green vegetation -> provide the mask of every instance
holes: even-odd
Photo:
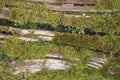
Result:
[[[44,6],[39,5],[39,3],[35,3],[27,2],[23,0],[3,0],[1,1],[0,2],[0,10],[2,11],[2,7],[6,7],[10,8],[9,20],[0,20],[0,25],[4,27],[7,26],[11,26],[19,28],[28,29],[42,29],[47,30],[56,31],[56,34],[52,42],[45,42],[41,41],[35,42],[28,42],[20,41],[16,39],[16,34],[15,36],[11,38],[5,39],[5,42],[0,44],[0,80],[21,80],[23,79],[23,75],[22,73],[15,76],[11,74],[13,72],[11,68],[9,68],[9,63],[13,61],[20,61],[27,60],[40,59],[45,58],[45,55],[49,53],[60,53],[67,61],[72,63],[74,65],[71,65],[70,69],[65,71],[57,71],[43,70],[40,72],[33,74],[29,73],[27,79],[25,80],[119,80],[120,78],[120,46],[120,13],[114,12],[110,14],[97,14],[97,13],[93,15],[89,18],[81,17],[78,18],[74,17],[66,17],[64,16],[64,12],[62,13],[58,12],[54,12],[48,9],[46,9],[47,4],[44,4]],[[119,10],[120,8],[120,0],[104,0],[96,6],[95,9],[102,10],[110,9],[111,10]],[[88,61],[97,56],[102,56],[105,55],[108,59],[108,61],[102,66],[104,67],[97,70],[93,68],[87,66]],[[27,35],[27,37],[37,38],[36,37],[37,35]],[[1,34],[5,31],[0,30]],[[77,59],[81,60],[79,61],[75,60]],[[111,74],[112,71],[115,74]],[[62,3],[61,1],[65,1],[63,0],[59,1]],[[73,14],[75,13],[70,13]]]
[[[96,6],[96,9],[100,9],[105,10],[103,9],[111,10],[109,9],[116,10],[120,10],[120,4],[119,6],[120,0],[101,0],[101,3]]]
[[[65,34],[57,34],[55,38],[54,39],[55,43],[59,44],[75,46],[80,47],[86,48],[90,49],[97,50],[109,53],[115,53],[119,51],[120,49],[120,45],[119,47],[120,43],[119,40],[120,42],[120,37],[112,36],[107,36],[101,37],[98,35],[93,36],[85,35],[79,35]]]
[[[68,80],[77,80],[81,79],[84,80],[88,79],[93,79],[102,80],[100,79],[107,80],[118,80],[114,77],[106,77],[110,74],[108,73],[107,73],[105,69],[100,70],[96,70],[87,66],[86,65],[86,64],[92,57],[96,55],[96,52],[85,48],[81,48],[73,47],[69,46],[57,45],[53,43],[44,42],[34,43],[29,43],[18,41],[17,42],[16,39],[11,38],[13,39],[7,39],[4,45],[3,46],[5,47],[1,47],[0,58],[1,67],[2,71],[1,70],[0,74],[3,74],[2,75],[1,79],[4,80],[10,79],[17,80],[24,78],[22,77],[22,73],[16,76],[8,73],[11,72],[12,74],[12,69],[11,69],[7,67],[9,62],[16,60],[19,61],[26,59],[37,59],[44,58],[44,55],[51,52],[58,52],[64,56],[66,60],[70,61],[72,63],[77,64],[74,66],[75,65],[71,65],[71,68],[69,70],[65,71],[52,71],[44,70],[35,74],[29,74],[27,78],[27,80],[46,80],[61,80],[59,79]],[[80,59],[81,62],[76,62],[76,58]]]
[[[52,42],[44,42],[40,41],[38,42],[34,42],[30,43],[30,42],[19,41],[13,37],[13,38],[6,39],[4,44],[5,45],[1,46],[1,54],[4,54],[11,57],[17,57],[19,59],[23,59],[21,60],[28,59],[39,59],[44,58],[46,54],[51,53],[59,53],[63,55],[67,60],[74,60],[74,59],[82,57],[84,56],[86,55],[80,56],[75,55],[77,54],[79,55],[81,51],[82,52],[86,51],[84,50],[80,50],[80,52],[77,52],[73,47],[68,46],[64,46],[60,45],[62,46],[57,45]],[[88,51],[90,50],[85,49]],[[88,53],[89,55],[91,54],[89,53]],[[87,53],[83,53],[85,54]]]
[[[10,17],[9,15],[11,21],[15,22],[16,24],[13,25],[17,26],[17,24],[20,24],[23,25],[19,27],[22,28],[31,28],[35,29],[36,27],[36,25],[31,25],[30,23],[31,27],[27,27],[30,25],[26,23],[29,22],[33,22],[44,23],[48,23],[53,25],[54,26],[59,25],[57,24],[62,24],[60,23],[61,21],[61,15],[57,12],[52,12],[52,11],[45,8],[46,6],[43,7],[39,5],[39,3],[22,2],[22,3],[16,5],[16,7],[11,8],[10,15]]]
[[[81,67],[67,71],[43,71],[40,73],[35,74],[32,76],[28,78],[28,80],[32,79],[37,80],[41,80],[39,79],[46,80],[62,80],[60,79],[65,80],[88,80],[93,79],[102,80],[100,79],[105,80],[107,80],[105,79],[110,80],[115,80],[111,77],[112,78],[106,78],[100,75],[99,72],[100,71],[95,71],[96,70],[91,69],[86,68],[88,67],[84,68],[86,67],[82,68],[82,65]],[[93,70],[93,72],[91,72],[92,70]]]

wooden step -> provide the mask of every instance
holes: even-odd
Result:
[[[86,65],[94,68],[99,69],[99,67],[91,64],[88,64]]]
[[[42,40],[43,41],[52,41],[53,39],[53,37],[49,36],[39,36],[38,38]]]
[[[105,63],[106,61],[107,63],[107,58],[104,58],[94,57],[92,60],[91,59],[87,65],[89,66],[97,69],[102,68]]]
[[[37,42],[38,40],[39,39],[30,38],[22,37],[18,37],[17,39],[27,42]]]
[[[115,11],[111,10],[95,10],[91,9],[94,7],[89,6],[91,7],[81,6],[58,6],[50,5],[48,8],[51,10],[55,11],[64,12],[77,12],[90,13],[108,13],[119,12],[120,14],[120,10],[113,10]]]
[[[25,1],[38,2],[43,2],[52,3],[56,3],[69,4],[91,4],[95,3],[95,2],[95,1],[90,0],[92,1],[88,0],[62,0],[64,1],[57,0],[25,0]],[[101,2],[101,0],[97,0],[96,2],[97,2]]]
[[[103,64],[107,61],[106,57],[105,59],[101,58],[98,58],[96,57],[91,60],[91,61],[96,62],[102,64]]]
[[[89,64],[96,66],[100,68],[102,68],[102,64],[100,64],[96,62],[91,62],[90,60]]]

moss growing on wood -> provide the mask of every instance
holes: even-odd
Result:
[[[114,36],[107,36],[101,37],[98,35],[92,36],[86,35],[82,35],[68,34],[56,34],[55,39],[54,37],[54,42],[57,44],[69,45],[73,46],[86,48],[95,50],[102,51],[108,53],[114,53],[118,52],[118,51],[120,48],[120,44],[119,40],[120,42],[120,37]]]

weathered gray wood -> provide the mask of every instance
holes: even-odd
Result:
[[[99,67],[95,65],[91,64],[88,64],[86,65],[94,68],[99,69]]]
[[[55,59],[51,57],[51,58],[40,59],[30,60],[26,60],[21,63],[19,62],[14,61],[9,64],[10,67],[13,68],[14,71],[13,74],[16,75],[20,73],[25,73],[29,72],[33,73],[43,70],[41,69],[54,70],[65,70],[70,68],[70,65],[64,60],[59,59],[59,57],[56,59]],[[52,56],[53,55],[54,58],[54,52],[53,54],[48,55],[50,54],[46,55],[48,56]],[[57,56],[58,55],[55,56],[56,58]]]
[[[29,72],[33,73],[43,70],[41,69],[56,70],[66,70],[70,68],[71,63],[70,62],[68,63],[63,57],[63,56],[57,53],[50,53],[45,55],[47,56],[43,59],[28,60],[23,61],[22,64],[18,62],[14,61],[9,64],[9,66],[13,68],[14,72],[13,74],[16,75],[20,73],[25,73]],[[98,62],[97,60],[101,59],[100,60],[104,58],[95,57],[94,59],[93,57],[93,61],[90,61],[87,65],[89,66],[97,69],[102,68],[102,65],[104,64],[99,64],[99,60]],[[94,61],[95,59],[96,61]],[[74,63],[73,65],[75,65]]]
[[[17,39],[28,42],[35,42],[40,40],[47,41],[52,41],[52,40],[55,35],[55,33],[53,32],[42,30],[37,30],[23,29],[15,28],[8,26],[9,27],[5,26],[0,26],[0,31],[3,32],[3,31],[7,33],[10,32],[14,35],[15,34],[19,35],[19,36],[15,38]],[[25,36],[29,34],[34,35],[39,35],[41,36],[37,36],[37,39],[33,38],[29,38],[25,37]],[[8,35],[0,35],[0,39],[3,39],[13,37],[12,35],[6,36]],[[24,37],[23,37],[23,36],[24,36]]]
[[[44,69],[53,70],[65,70],[69,68],[70,66],[65,62],[67,61],[52,59],[42,59],[40,60],[30,60],[24,61],[20,66],[20,63],[14,62],[13,62],[10,64],[13,69],[14,69],[14,73],[12,74],[16,75],[20,73],[25,73],[29,72],[34,73],[40,71],[44,68]]]
[[[105,63],[107,59],[105,58],[101,58],[95,57],[90,61],[98,62],[96,63],[104,64]]]
[[[96,3],[94,1],[90,0],[62,0],[64,1],[56,0],[26,0],[26,1],[39,2],[44,2],[53,3],[57,3],[70,4],[91,4]],[[97,2],[100,2],[102,0],[97,0]]]
[[[42,40],[43,41],[52,41],[53,39],[53,37],[49,36],[39,36],[38,38]]]
[[[92,7],[88,7],[80,6],[58,6],[51,5],[48,7],[50,10],[57,11],[63,12],[61,11],[68,12],[77,12],[90,13],[107,13],[120,12],[120,10],[113,10],[115,11],[111,10],[93,10]],[[91,9],[90,10],[90,8],[91,8]]]
[[[32,38],[21,37],[17,37],[17,39],[28,42],[36,42],[40,40]]]
[[[54,32],[47,31],[43,30],[36,30],[24,29],[14,28],[10,26],[0,26],[0,31],[9,32],[11,32],[13,34],[17,34],[23,36],[29,34],[37,34],[46,36],[50,36],[53,37],[55,35]]]
[[[39,38],[38,36],[38,39],[34,38],[21,37],[9,36],[4,35],[0,35],[0,42],[3,43],[4,43],[4,39],[9,38],[15,37],[16,39],[27,42],[36,42],[40,40],[45,41],[52,41],[53,37],[47,37],[47,35],[45,39],[44,37],[46,36],[42,36]]]
[[[57,6],[51,5],[49,5],[48,9],[49,7],[49,9],[54,11],[58,11],[63,12],[61,11],[70,12],[78,12],[91,13],[109,13],[116,12],[120,12],[120,10],[114,10],[116,11],[108,10],[94,10],[89,8],[92,8],[96,3],[97,2],[102,2],[102,0],[96,0],[96,2],[93,1],[95,0],[91,1],[93,0],[67,0],[62,2],[62,6],[58,6],[57,4]],[[25,0],[27,1],[31,1],[35,2],[33,1],[38,2],[43,2],[54,3],[58,3],[61,1],[53,0]],[[89,7],[86,8],[86,6],[81,6],[79,4],[85,4]],[[79,6],[75,6],[75,4],[78,4]],[[93,6],[90,5],[94,4],[93,5]]]
[[[60,59],[64,59],[63,56],[58,53],[48,53],[50,54],[46,54],[46,58],[51,58]]]
[[[29,72],[34,73],[42,70],[43,69],[43,65],[44,59],[40,59],[42,60],[26,60],[22,62],[22,64],[18,62],[13,61],[13,62],[8,65],[13,68],[14,72],[13,74],[15,75],[21,73],[25,73]]]
[[[95,65],[97,67],[102,68],[102,65],[98,63],[94,62],[89,62],[89,64]]]
[[[30,30],[34,33],[32,34],[38,34],[47,36],[52,37],[56,35],[52,32],[43,30]]]
[[[68,11],[72,12],[70,11],[74,12],[78,12],[81,11],[79,12],[84,11],[89,10],[87,8],[82,6],[83,7],[77,6],[57,6],[51,5],[48,7],[50,10],[57,11]]]
[[[9,38],[15,37],[17,39],[22,41],[31,42],[36,42],[40,40],[38,39],[33,38],[21,37],[9,36],[11,35],[7,36],[9,35],[5,36],[7,35],[0,35],[0,42],[2,42],[3,44],[4,40],[4,39]]]
[[[91,59],[87,65],[94,68],[98,69],[103,67],[103,63],[104,65],[107,61],[107,58],[94,57],[92,60]]]
[[[69,17],[82,18],[90,18],[92,16],[87,16],[86,14],[80,15],[74,15],[68,14],[64,14],[65,17]]]

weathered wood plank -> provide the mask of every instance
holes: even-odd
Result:
[[[120,10],[113,10],[115,11],[111,10],[95,10],[91,9],[93,8],[94,5],[95,7],[96,2],[102,2],[102,0],[95,0],[97,1],[91,0],[67,0],[62,2],[63,5],[62,6],[56,5],[58,6],[53,5],[49,5],[48,7],[50,10],[62,12],[76,12],[91,13],[109,13],[116,12],[120,12]],[[53,0],[25,0],[27,1],[31,1],[35,2],[33,1],[38,2],[43,2],[54,3],[58,3],[61,1]],[[79,5],[80,4],[82,5]],[[85,4],[87,5],[84,5]],[[87,6],[89,7],[86,7]]]
[[[47,36],[51,36],[51,37],[55,35],[54,33],[50,31],[40,30],[36,30],[24,29],[14,28],[10,26],[0,26],[0,31],[9,32],[13,33],[11,34],[16,34],[20,35],[24,36],[22,35],[33,34],[37,34]]]
[[[27,0],[25,1],[38,2],[43,2],[52,3],[56,3],[69,4],[91,4],[95,3],[95,1],[95,0],[62,0],[64,1],[60,0],[62,1],[58,0]],[[96,0],[98,2],[102,1],[100,0]]]
[[[55,34],[49,31],[41,30],[30,30],[34,32],[32,33],[35,34],[45,35],[49,37],[51,37],[55,36]]]
[[[28,42],[36,42],[40,40],[32,38],[21,37],[17,37],[17,39]]]
[[[37,40],[36,38],[32,38],[24,37],[18,36],[20,37],[15,37],[16,39],[27,42],[36,42],[40,40],[45,41],[52,41],[53,39],[53,37],[43,36],[38,36]],[[11,38],[15,36],[12,36],[0,35],[0,42],[3,43],[5,42],[3,41],[7,38]]]
[[[48,8],[51,10],[55,11],[66,12],[78,12],[91,13],[108,13],[119,12],[120,14],[120,10],[113,10],[115,11],[111,10],[95,10],[91,9],[94,7],[90,7],[78,6],[56,6],[50,5]]]
[[[1,32],[5,32],[8,33],[9,31],[10,33],[19,35],[19,37],[16,37],[17,39],[22,40],[27,42],[35,42],[35,41],[43,40],[43,41],[52,41],[53,38],[55,34],[54,32],[46,31],[45,30],[30,30],[30,29],[19,29],[19,28],[14,28],[9,26],[10,27],[0,26],[0,30]],[[28,35],[28,34],[32,34],[32,35],[42,35],[37,37],[37,39],[34,39],[34,38],[27,38],[27,37],[25,37],[26,35]],[[5,39],[5,38],[13,37],[9,35],[10,36],[2,35],[0,36],[0,39]],[[24,36],[24,37],[23,37]]]
[[[25,73],[29,72],[33,73],[43,70],[41,69],[54,70],[66,70],[70,68],[70,65],[76,65],[71,63],[72,62],[66,61],[64,57],[58,53],[50,53],[45,55],[47,56],[43,59],[28,60],[23,61],[23,63],[22,64],[18,62],[14,61],[9,64],[9,66],[13,68],[14,69],[14,73],[12,74],[16,75],[20,73]],[[86,64],[89,66],[97,69],[102,68],[102,65],[104,64],[100,64],[96,63],[97,61],[93,62],[88,63],[90,64]],[[97,57],[97,59],[102,59],[98,57]]]
[[[70,64],[67,63],[67,61],[59,59],[59,56],[56,55],[54,56],[54,52],[52,55],[50,54],[51,55],[47,54],[47,56],[51,56],[58,57],[56,58],[58,59],[51,58],[53,57],[49,58],[39,59],[31,60],[27,60],[23,61],[23,63],[22,64],[16,61],[11,62],[9,65],[9,66],[13,68],[14,72],[13,74],[16,75],[20,73],[25,73],[29,72],[33,73],[43,70],[41,69],[54,70],[65,70],[70,68]],[[61,54],[60,56],[62,56]]]
[[[104,65],[107,61],[107,58],[94,57],[92,60],[91,59],[87,65],[94,68],[98,69],[103,67],[103,63]]]
[[[39,40],[40,39],[43,41],[52,41],[53,39],[53,37],[49,36],[39,36]]]

